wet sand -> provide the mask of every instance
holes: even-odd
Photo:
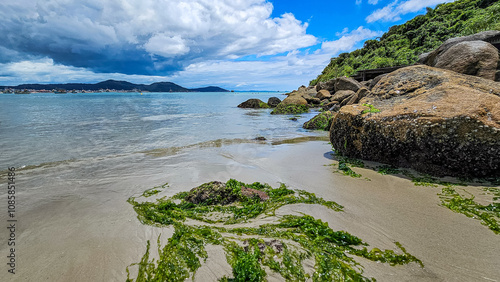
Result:
[[[364,275],[382,281],[498,281],[500,274],[500,237],[476,220],[453,212],[439,205],[439,188],[415,186],[408,180],[397,176],[383,176],[367,169],[354,169],[371,180],[355,179],[334,172],[329,154],[331,146],[323,140],[291,144],[247,143],[181,150],[158,157],[142,154],[88,160],[20,171],[16,179],[17,196],[16,275],[8,274],[5,255],[3,260],[0,277],[2,281],[126,281],[126,266],[139,261],[146,250],[146,241],[151,239],[153,251],[159,233],[164,243],[172,232],[171,228],[160,228],[142,225],[137,219],[131,205],[125,201],[131,196],[138,195],[145,190],[168,182],[169,186],[159,196],[169,196],[213,180],[225,181],[232,178],[249,183],[257,181],[268,183],[274,187],[282,182],[294,189],[303,189],[344,206],[344,212],[334,212],[317,205],[298,205],[286,206],[277,211],[277,215],[304,212],[329,223],[332,230],[344,230],[362,239],[372,247],[396,249],[394,242],[400,242],[408,252],[420,259],[426,267],[421,268],[416,264],[392,267],[388,265],[357,259],[364,267]],[[221,248],[209,248],[210,257],[196,275],[195,281],[213,281],[231,273]],[[2,227],[0,252],[7,255],[7,229]],[[7,223],[6,213],[2,212],[0,218],[1,222]],[[270,275],[268,281],[276,281],[280,276]],[[2,191],[0,197],[6,200],[6,193]],[[1,209],[6,210],[4,200]]]

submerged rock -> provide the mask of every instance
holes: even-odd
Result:
[[[330,131],[330,140],[335,150],[346,156],[381,162],[397,166],[408,167],[434,175],[471,176],[483,177],[488,176],[500,177],[500,84],[490,80],[426,66],[419,65],[400,69],[383,77],[373,88],[371,94],[364,98],[359,102],[372,104],[371,108],[365,105],[350,105],[342,107],[334,119]]]

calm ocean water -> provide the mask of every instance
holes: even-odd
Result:
[[[270,92],[261,93],[145,93],[141,95],[137,93],[85,93],[60,95],[52,94],[36,94],[24,95],[0,94],[0,146],[2,150],[0,161],[4,166],[35,166],[47,163],[107,157],[189,146],[219,140],[229,141],[243,139],[252,139],[261,135],[269,140],[277,140],[318,134],[301,129],[301,125],[315,114],[302,114],[298,121],[290,121],[289,116],[277,115],[270,115],[270,110],[253,110],[236,108],[238,104],[250,98],[258,98],[264,101],[273,96],[283,99],[282,93]]]

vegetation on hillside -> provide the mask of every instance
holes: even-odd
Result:
[[[320,81],[325,81],[342,76],[351,76],[360,70],[394,66],[412,64],[416,62],[420,54],[431,51],[450,38],[468,35],[487,30],[500,30],[500,2],[496,0],[459,0],[454,2],[437,5],[435,9],[427,8],[427,14],[418,16],[402,25],[395,25],[378,39],[365,41],[363,48],[347,53],[342,53],[337,58],[332,58],[329,64],[318,77],[309,83],[313,85]]]

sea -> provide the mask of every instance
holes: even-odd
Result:
[[[313,136],[318,134],[301,128],[302,124],[313,116],[314,112],[297,116],[297,120],[292,120],[286,115],[270,115],[271,109],[241,109],[236,106],[249,98],[258,98],[266,102],[269,97],[284,98],[283,92],[227,92],[205,93],[108,93],[49,94],[45,93],[24,95],[0,94],[0,147],[2,151],[0,161],[4,166],[23,168],[65,162],[94,159],[140,153],[153,153],[181,148],[210,145],[211,142],[237,142],[261,137],[274,141],[304,136]]]

